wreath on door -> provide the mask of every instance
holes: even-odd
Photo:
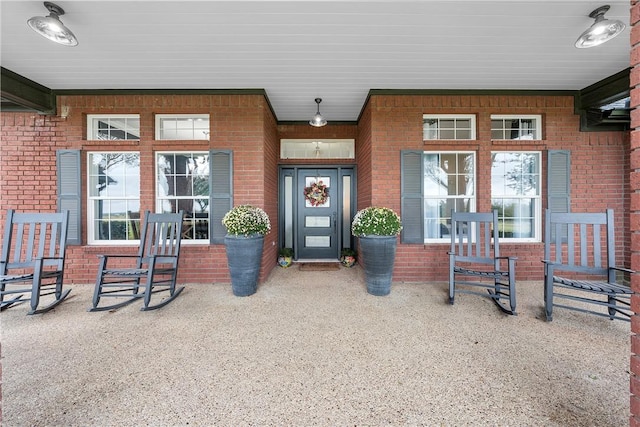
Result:
[[[311,184],[309,187],[305,187],[304,191],[305,199],[313,206],[317,206],[324,205],[328,198],[328,188],[321,180]]]

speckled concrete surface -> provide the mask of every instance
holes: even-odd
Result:
[[[288,269],[277,268],[252,297],[233,297],[229,284],[189,285],[178,299],[160,310],[140,313],[138,302],[114,312],[88,313],[93,285],[73,285],[72,298],[45,315],[27,316],[25,305],[12,308],[0,314],[3,364],[3,426],[379,426],[628,426],[629,402],[629,324],[558,309],[552,323],[542,321],[542,284],[518,282],[518,317],[502,315],[489,300],[471,295],[459,295],[454,306],[448,305],[446,285],[394,283],[390,296],[378,297],[367,295],[360,267],[327,272],[299,272],[295,266]]]

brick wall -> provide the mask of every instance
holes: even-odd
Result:
[[[33,113],[1,113],[2,122],[0,154],[0,191],[2,195],[1,227],[3,226],[6,209],[12,208],[24,211],[56,211],[56,149],[83,149],[82,166],[86,177],[86,152],[109,149],[139,151],[141,158],[141,210],[154,210],[155,180],[153,162],[154,150],[194,150],[229,149],[234,151],[234,204],[254,204],[265,209],[272,220],[273,231],[266,239],[261,278],[265,278],[276,264],[277,220],[277,203],[274,198],[277,181],[277,147],[278,143],[275,120],[263,95],[179,95],[171,96],[112,95],[108,96],[63,96],[58,99],[59,110],[66,116],[43,116]],[[230,282],[224,245],[183,245],[179,275],[179,282],[199,283]],[[176,114],[180,113],[210,114],[212,127],[209,141],[154,141],[154,114]],[[86,114],[139,114],[141,121],[141,141],[86,141]],[[97,269],[97,253],[135,253],[136,248],[128,247],[83,246],[70,246],[67,259],[65,280],[69,283],[94,283]],[[83,224],[86,224],[86,212],[83,207]],[[83,196],[87,185],[83,183]],[[86,229],[83,237],[86,244]]]
[[[277,212],[278,164],[300,163],[300,161],[279,161],[279,139],[284,138],[356,138],[357,209],[372,205],[389,206],[400,213],[400,151],[405,149],[420,150],[452,150],[469,149],[477,152],[478,172],[477,198],[479,211],[490,209],[490,151],[511,149],[530,150],[566,149],[572,152],[572,210],[603,210],[607,207],[614,207],[620,230],[629,230],[629,218],[622,213],[630,209],[627,194],[629,187],[629,135],[624,132],[578,132],[579,120],[573,113],[573,98],[566,96],[475,96],[373,95],[369,99],[357,124],[331,124],[319,129],[303,124],[278,124],[262,95],[184,95],[166,96],[144,95],[76,96],[59,97],[58,104],[65,117],[51,117],[28,113],[1,113],[0,186],[4,212],[8,208],[32,211],[52,211],[56,209],[56,184],[55,153],[58,148],[83,149],[85,169],[86,152],[107,149],[140,151],[143,165],[153,165],[154,150],[186,150],[231,149],[234,153],[234,204],[250,203],[265,208],[272,221],[272,232],[266,237],[261,280],[265,279],[277,262]],[[411,245],[399,244],[394,279],[406,281],[443,281],[448,277],[446,244]],[[194,283],[229,282],[224,245],[184,245],[179,281]],[[454,113],[477,114],[478,139],[470,143],[441,142],[424,144],[422,140],[422,117],[424,113]],[[154,113],[209,113],[212,125],[210,141],[154,141]],[[141,141],[102,142],[86,140],[86,114],[141,114]],[[543,141],[495,142],[490,141],[490,114],[543,114]],[[97,266],[97,253],[134,253],[135,248],[73,246],[69,252],[67,274],[69,283],[93,283]],[[505,244],[502,251],[518,256],[517,273],[519,280],[542,278],[542,244]],[[142,167],[141,209],[154,209],[154,171],[152,167]],[[619,258],[629,265],[630,234],[618,233]],[[546,156],[542,156],[543,177],[546,176]],[[543,208],[547,202],[543,178]],[[354,163],[350,160],[337,163]]]
[[[477,207],[479,211],[488,211],[491,207],[490,186],[491,150],[542,150],[542,204],[546,208],[546,150],[571,150],[571,208],[575,211],[602,211],[608,207],[615,209],[619,243],[617,256],[625,265],[629,265],[629,222],[628,213],[629,165],[629,135],[625,132],[579,132],[579,116],[574,114],[573,96],[477,96],[375,95],[371,95],[360,122],[357,145],[358,173],[358,209],[370,205],[385,205],[401,213],[400,198],[400,150],[471,150],[477,152]],[[448,277],[447,244],[410,245],[400,244],[398,251],[393,280],[410,281],[445,281]],[[476,114],[477,141],[441,141],[424,143],[422,139],[422,114]],[[490,141],[490,114],[541,114],[543,122],[543,141]],[[518,256],[517,275],[518,280],[540,280],[543,276],[542,264],[543,248],[541,243],[529,244],[501,244],[503,253]]]

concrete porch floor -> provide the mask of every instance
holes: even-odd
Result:
[[[140,312],[141,301],[113,312],[87,313],[94,285],[73,285],[72,297],[45,315],[27,316],[24,304],[9,309],[0,314],[2,365],[2,425],[7,426],[187,426],[420,426],[628,426],[630,331],[628,323],[557,309],[552,323],[542,321],[542,285],[538,282],[518,282],[518,317],[503,315],[489,300],[471,295],[458,295],[454,307],[447,303],[447,285],[428,283],[394,283],[390,296],[376,297],[366,294],[362,268],[301,272],[294,266],[287,269],[276,268],[254,296],[234,297],[229,284],[189,285],[175,301],[158,311]]]

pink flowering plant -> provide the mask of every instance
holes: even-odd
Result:
[[[225,214],[222,220],[223,225],[227,228],[228,235],[245,236],[249,236],[257,234],[264,235],[270,231],[271,227],[270,221],[268,215],[263,209],[249,205],[240,205],[233,208]]]
[[[385,236],[394,236],[399,234],[402,229],[400,216],[391,209],[384,207],[367,207],[357,212],[352,223],[352,232],[354,236],[366,236],[370,235]]]

